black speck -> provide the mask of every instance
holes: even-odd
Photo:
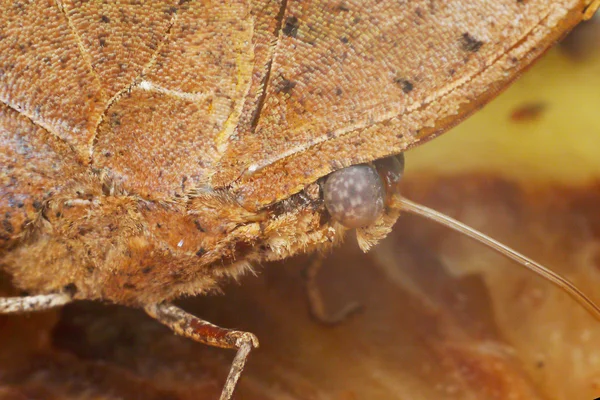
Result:
[[[143,274],[147,274],[151,272],[153,270],[153,266],[148,266],[144,267],[141,271]]]
[[[292,91],[295,86],[296,86],[296,82],[294,82],[288,79],[284,79],[279,82],[279,83],[276,89],[276,93],[278,93],[282,92],[289,95]]]
[[[337,6],[336,10],[342,12],[346,12],[350,11],[349,7],[343,2],[342,2]]]
[[[71,296],[75,294],[77,292],[77,288],[75,284],[74,283],[70,283],[65,286],[64,285],[63,291],[71,295]]]
[[[12,224],[8,219],[4,219],[2,223],[4,230],[9,233],[13,233],[14,229]]]
[[[297,35],[298,30],[299,26],[298,22],[299,22],[297,17],[293,16],[286,18],[285,24],[282,30],[285,35],[291,37],[296,37]]]
[[[460,40],[460,44],[462,49],[469,52],[478,52],[483,45],[484,44],[483,42],[478,40],[472,36],[468,33],[463,33]]]
[[[340,40],[342,43],[347,44],[349,41],[350,40],[346,37],[341,37]]]
[[[126,289],[134,289],[137,287],[133,284],[129,283],[124,283],[123,287]]]
[[[201,232],[205,232],[205,229],[203,228],[198,220],[194,220],[194,223],[197,230]]]
[[[335,94],[338,96],[341,96],[343,92],[341,88],[337,87],[335,90]]]
[[[204,248],[200,248],[196,253],[196,256],[200,257],[201,256],[206,253],[206,250]]]
[[[101,17],[101,21],[104,23],[110,23],[110,21],[111,21],[109,17],[105,15],[102,15]]]
[[[393,81],[397,84],[402,88],[403,92],[407,94],[411,92],[414,88],[414,86],[409,80],[402,78],[397,78]]]

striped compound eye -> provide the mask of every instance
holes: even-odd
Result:
[[[377,171],[370,165],[355,165],[333,172],[327,177],[323,190],[325,205],[332,218],[349,228],[357,228],[372,224],[381,216],[384,210],[384,204],[385,192],[383,183]]]

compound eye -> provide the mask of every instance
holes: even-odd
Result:
[[[355,165],[331,173],[327,178],[323,187],[323,193],[326,207],[332,218],[349,228],[357,228],[372,224],[381,216],[384,210],[384,204],[385,190],[379,174],[373,167],[366,165]]]

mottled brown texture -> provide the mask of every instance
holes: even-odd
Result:
[[[27,231],[31,231],[42,210],[43,202],[56,192],[60,192],[68,182],[81,177],[86,169],[78,163],[69,146],[23,115],[0,103],[0,217],[2,224],[0,231],[0,251],[12,247]]]
[[[1,263],[18,287],[34,293],[47,293],[75,285],[76,297],[139,305],[215,290],[221,280],[247,272],[252,262],[281,259],[301,251],[327,248],[342,240],[344,229],[328,217],[314,182],[335,169],[396,153],[434,136],[486,102],[581,18],[588,1],[572,0],[408,2],[281,2],[271,1],[108,3],[45,0],[28,3],[3,1],[0,28],[1,173],[0,224]],[[388,233],[398,213],[390,211],[372,225],[358,230],[359,243],[365,250]]]
[[[228,185],[234,180],[233,187],[238,199],[249,207],[259,208],[301,190],[306,184],[340,167],[368,161],[400,152],[434,136],[476,109],[513,79],[582,16],[584,3],[579,1],[530,0],[525,2],[480,0],[474,1],[453,0],[441,2],[420,1],[404,2],[288,2],[284,15],[286,22],[295,17],[295,35],[281,35],[277,43],[264,103],[256,126],[237,128],[242,146],[230,146],[220,162],[221,167],[211,181],[218,185]],[[476,53],[465,48],[465,35],[483,43]],[[278,89],[282,81],[294,82],[294,88],[289,93]],[[412,88],[407,94],[406,85],[396,82],[411,82]]]

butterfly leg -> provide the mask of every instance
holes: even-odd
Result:
[[[68,293],[55,293],[53,294],[47,294],[17,297],[0,297],[0,314],[33,312],[36,311],[42,311],[61,306],[71,302],[72,300],[72,295]]]
[[[319,322],[326,325],[335,325],[341,323],[351,315],[361,310],[362,306],[357,302],[351,302],[344,307],[333,314],[329,314],[326,310],[322,295],[317,283],[317,277],[319,272],[323,265],[325,258],[325,254],[317,254],[311,263],[309,263],[305,271],[306,286],[306,292],[310,311],[312,316]]]
[[[237,349],[237,353],[233,361],[225,384],[219,400],[230,400],[240,377],[248,357],[250,351],[259,346],[257,337],[252,333],[222,328],[194,316],[178,307],[168,303],[161,304],[154,304],[146,306],[145,310],[149,315],[170,328],[175,333],[201,343],[217,347],[231,349]]]

